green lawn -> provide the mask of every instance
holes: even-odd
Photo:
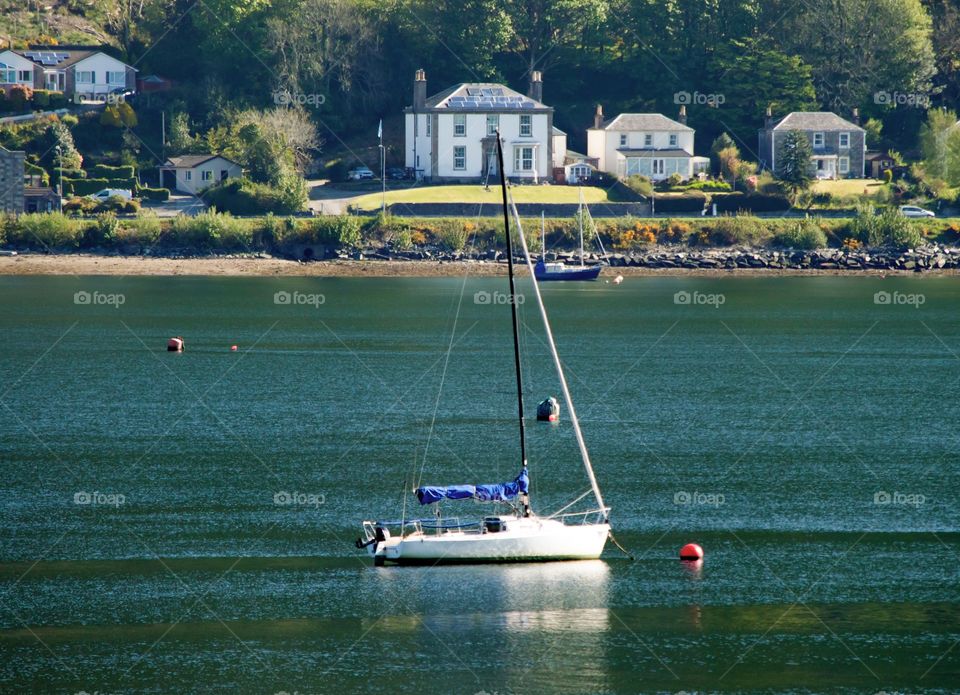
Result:
[[[491,185],[488,192],[482,185],[442,185],[440,186],[424,186],[392,191],[388,190],[386,194],[386,204],[399,203],[485,203],[495,204],[501,202],[501,193],[498,186]],[[525,185],[512,188],[513,200],[518,203],[571,203],[576,204],[579,200],[579,189],[574,186],[552,185]],[[351,204],[362,210],[377,210],[381,204],[381,193],[374,193],[355,198]],[[584,201],[589,204],[609,201],[607,193],[604,189],[593,187],[582,187]]]
[[[855,195],[863,195],[865,191],[869,195],[875,195],[887,186],[882,181],[874,179],[841,179],[839,180],[820,180],[813,183],[811,190],[816,193],[829,193],[836,197]]]

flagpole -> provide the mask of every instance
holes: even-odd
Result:
[[[381,158],[381,173],[382,195],[381,214],[385,216],[385,151],[383,144],[382,129],[382,119],[380,119],[378,128],[379,146]]]

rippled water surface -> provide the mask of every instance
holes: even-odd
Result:
[[[362,519],[417,514],[401,491],[412,483],[494,482],[514,477],[518,462],[509,318],[499,279],[6,278],[0,278],[0,467],[0,689],[13,692],[420,692],[424,693],[765,692],[956,692],[960,686],[960,434],[960,280],[953,278],[629,278],[621,287],[600,283],[545,287],[546,303],[618,540],[637,558],[633,562],[610,545],[602,561],[520,566],[375,568],[352,547]],[[558,426],[528,423],[534,508],[549,513],[588,489],[565,412]],[[532,299],[521,306],[527,409],[558,390]],[[707,560],[696,568],[675,560],[677,547],[692,539],[704,545]],[[488,511],[466,501],[443,505],[447,517]],[[166,353],[166,338],[183,334],[187,352]],[[285,494],[304,504],[276,504]]]

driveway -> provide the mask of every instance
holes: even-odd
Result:
[[[193,216],[207,209],[207,205],[199,198],[191,195],[171,194],[170,199],[164,202],[150,201],[146,201],[142,204],[143,209],[151,210],[156,213],[158,217],[165,218],[175,217],[182,214],[184,215]]]

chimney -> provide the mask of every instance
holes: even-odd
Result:
[[[687,123],[687,115],[685,105],[681,105],[679,111],[678,122],[684,125],[688,124]]]
[[[764,126],[767,130],[771,129],[773,125],[773,116],[772,107],[768,105],[766,112]]]
[[[859,108],[854,107],[852,111],[852,121],[855,125],[860,126],[860,117]]]
[[[542,73],[539,71],[532,71],[528,91],[528,96],[532,99],[538,102],[542,102],[543,98],[543,92]]]
[[[594,123],[593,127],[596,129],[600,129],[603,125],[604,117],[602,106],[598,104],[595,112],[594,119]]]
[[[418,69],[415,74],[414,91],[413,108],[414,112],[421,112],[425,110],[426,94],[426,90],[427,86],[425,72],[423,69]]]

